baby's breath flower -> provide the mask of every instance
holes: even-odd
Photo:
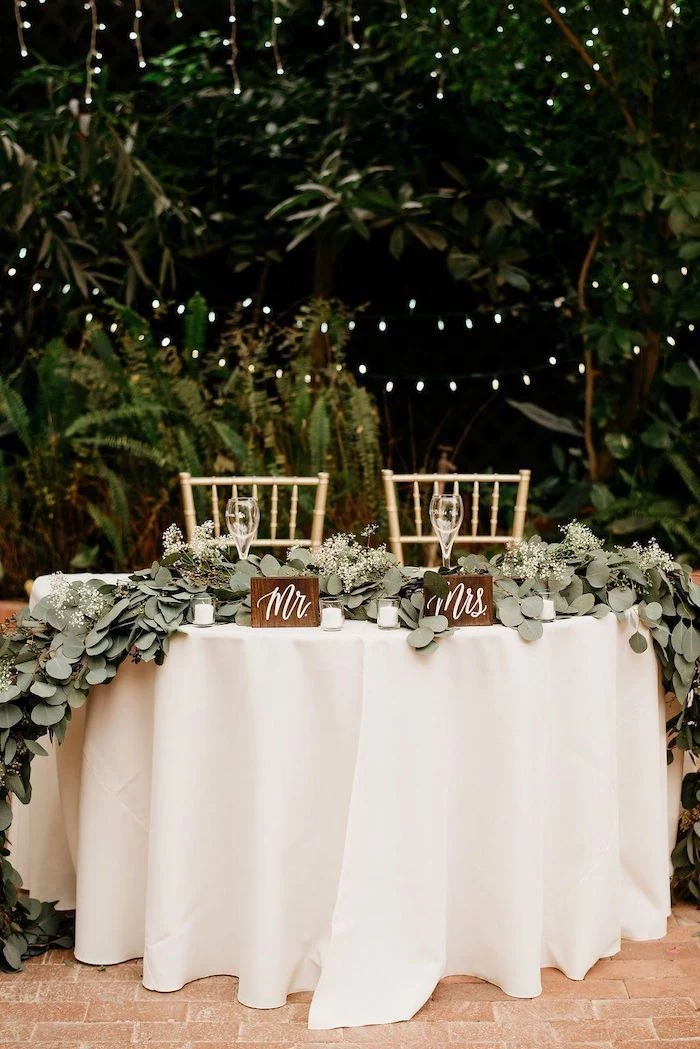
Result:
[[[11,657],[5,656],[0,659],[0,692],[5,691],[15,684],[15,667],[14,662]]]
[[[601,540],[596,537],[589,527],[576,520],[574,520],[568,524],[559,527],[564,536],[561,546],[568,556],[583,557],[601,548],[603,544]]]
[[[312,553],[309,565],[325,576],[335,574],[340,577],[344,592],[350,592],[355,588],[369,582],[376,582],[382,579],[388,570],[396,565],[396,559],[386,549],[384,544],[374,548],[362,545],[353,533],[338,533],[325,541],[320,548]],[[363,538],[373,533],[366,530],[362,534]],[[289,551],[289,558],[294,557],[295,549]]]
[[[633,543],[632,548],[638,558],[639,567],[644,571],[655,568],[667,573],[672,571],[677,567],[676,563],[671,555],[662,549],[655,538],[651,538],[644,548],[637,542]]]
[[[165,531],[162,536],[164,552],[166,556],[180,551],[186,545],[182,531],[174,522]]]

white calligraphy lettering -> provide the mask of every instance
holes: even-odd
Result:
[[[267,622],[274,616],[280,616],[286,622],[293,618],[302,619],[307,617],[312,606],[310,601],[298,590],[294,584],[290,583],[282,591],[278,585],[272,590],[258,599],[257,606],[266,605],[264,612]]]
[[[459,620],[465,617],[476,619],[484,615],[487,610],[484,600],[484,587],[478,587],[475,595],[471,587],[467,587],[461,582],[452,587],[446,598],[439,598],[436,594],[429,598],[426,604],[426,611],[433,615],[439,615],[451,611],[454,620]]]

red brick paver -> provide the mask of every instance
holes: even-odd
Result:
[[[543,996],[530,1000],[509,999],[501,990],[473,977],[451,977],[441,982],[413,1020],[400,1024],[310,1032],[307,1027],[310,992],[291,994],[286,1005],[272,1010],[251,1010],[236,1001],[237,980],[229,977],[215,977],[195,982],[172,994],[159,994],[143,989],[139,961],[104,968],[84,966],[64,952],[53,952],[29,963],[25,972],[16,976],[0,975],[0,1048],[5,1049],[115,1049],[126,1047],[145,1049],[331,1049],[365,1049],[369,1046],[414,1049],[647,1049],[700,1049],[700,909],[685,904],[675,906],[664,940],[647,943],[625,942],[619,955],[596,963],[584,981],[572,981],[556,970],[543,970]]]

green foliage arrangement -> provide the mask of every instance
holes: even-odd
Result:
[[[435,652],[450,634],[445,616],[423,617],[423,584],[439,595],[444,587],[443,572],[428,573],[424,580],[409,570],[401,570],[383,548],[373,549],[349,534],[330,538],[318,552],[292,548],[284,565],[271,555],[236,562],[224,540],[212,538],[213,527],[208,522],[187,545],[175,525],[166,531],[166,556],[119,584],[75,583],[59,575],[50,595],[4,627],[0,642],[0,952],[5,968],[20,969],[23,957],[53,942],[68,943],[69,934],[50,906],[18,896],[19,876],[10,863],[6,836],[12,820],[10,796],[25,804],[31,799],[31,762],[46,752],[39,741],[44,735],[63,741],[73,710],[86,702],[91,686],[110,683],[125,659],[163,664],[173,633],[193,619],[193,600],[205,591],[213,597],[217,622],[250,625],[250,579],[256,575],[319,575],[321,593],[339,598],[349,619],[376,621],[378,597],[397,596],[409,646],[421,652]],[[678,710],[669,723],[669,747],[700,755],[700,629],[700,587],[658,545],[606,551],[588,529],[575,522],[566,529],[562,543],[549,544],[533,539],[491,561],[472,555],[459,559],[460,570],[493,574],[498,618],[503,626],[517,629],[524,641],[536,641],[542,634],[542,589],[555,590],[559,616],[624,616],[636,604],[640,622],[651,634],[666,688],[676,697]],[[700,773],[691,773],[683,785],[684,818],[674,854],[674,888],[700,901],[700,821],[694,818],[700,796]],[[637,629],[629,640],[634,651],[646,650],[646,635]]]
[[[3,521],[0,550],[9,593],[21,593],[24,579],[52,571],[56,563],[81,570],[149,563],[157,556],[163,527],[179,515],[178,472],[306,475],[329,469],[333,475],[328,518],[334,528],[377,516],[381,462],[378,415],[373,399],[345,366],[346,314],[336,303],[315,302],[301,308],[290,323],[263,323],[241,315],[232,316],[213,360],[200,356],[209,307],[199,295],[187,304],[181,338],[164,348],[156,327],[116,304],[104,324],[92,320],[80,331],[76,346],[59,339],[28,357],[21,368],[0,381],[0,511]],[[311,379],[311,343],[322,322],[328,324],[329,363]]]

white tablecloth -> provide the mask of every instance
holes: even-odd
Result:
[[[87,963],[108,964],[143,955],[145,987],[166,992],[213,973],[238,975],[240,1002],[253,1007],[277,1007],[294,991],[315,988],[309,1026],[320,1029],[397,1021],[415,1014],[444,975],[469,973],[491,981],[518,998],[541,993],[540,967],[553,966],[580,980],[599,957],[617,952],[621,936],[645,940],[665,935],[669,899],[664,722],[655,656],[630,651],[625,625],[585,617],[546,625],[544,639],[530,645],[500,626],[458,631],[428,657],[409,650],[404,631],[386,632],[368,624],[348,624],[337,634],[308,630],[254,630],[229,626],[187,628],[174,637],[164,667],[124,665],[112,686],[96,688],[59,754],[57,791],[47,759],[34,761],[35,802],[15,814],[14,857],[34,894],[71,903],[73,864],[77,873],[76,956]],[[36,862],[43,836],[60,855],[59,831],[65,834],[64,867]],[[31,815],[39,804],[53,823]]]

